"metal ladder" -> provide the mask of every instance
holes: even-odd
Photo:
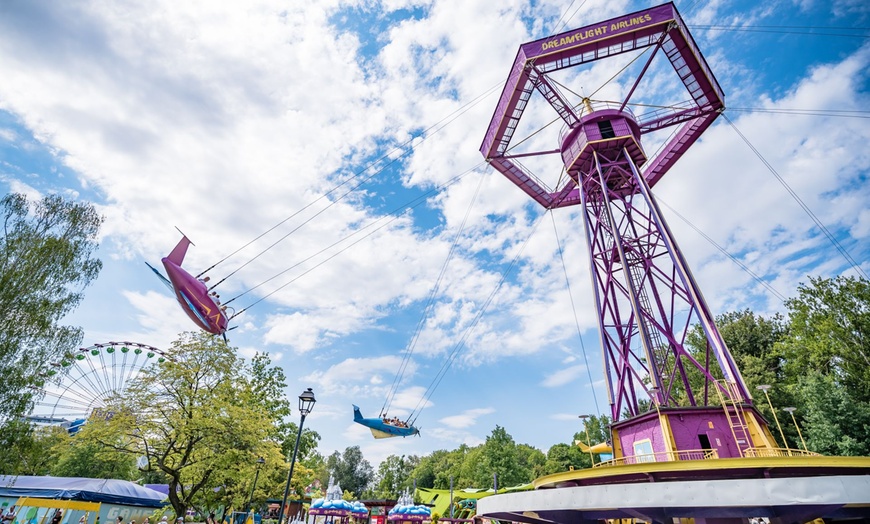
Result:
[[[670,346],[663,343],[659,330],[649,322],[641,312],[637,312],[637,323],[643,322],[651,345],[651,349],[657,361],[649,363],[652,372],[658,373],[660,378],[669,377],[671,371],[668,367],[668,359]],[[638,302],[643,310],[652,313],[653,309],[644,283],[646,274],[642,261],[636,254],[628,255],[633,287],[637,295]],[[667,404],[668,385],[662,383],[662,403]],[[657,367],[660,362],[661,368]]]
[[[739,395],[735,384],[726,380],[715,380],[715,389],[725,412],[734,440],[741,457],[744,457],[744,448],[748,448],[752,447],[752,443],[744,411],[742,407],[737,401]],[[742,447],[740,441],[742,437],[744,444]],[[723,389],[727,392],[727,396],[723,393]]]

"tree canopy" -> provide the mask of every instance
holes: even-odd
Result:
[[[371,497],[382,499],[397,499],[404,491],[412,486],[411,474],[420,461],[419,457],[413,455],[408,457],[404,456],[390,455],[381,463],[374,477],[374,486],[371,493]]]
[[[219,338],[205,333],[185,333],[169,350],[167,359],[148,368],[130,382],[122,398],[114,399],[105,410],[113,415],[103,420],[93,420],[88,424],[90,433],[102,446],[136,457],[144,457],[147,464],[143,469],[161,471],[169,485],[169,501],[177,514],[183,515],[188,508],[222,503],[241,507],[247,498],[259,456],[265,458],[261,478],[266,488],[276,469],[284,472],[285,464],[280,442],[282,422],[280,417],[288,411],[280,399],[266,398],[259,389],[265,376],[283,386],[283,373],[270,371],[268,360],[256,359],[252,369],[236,356],[236,351]]]
[[[785,302],[789,312],[788,333],[775,345],[783,361],[782,380],[773,386],[789,405],[796,408],[797,423],[803,427],[807,448],[824,454],[841,455],[870,455],[870,280],[843,276],[833,279],[811,278],[809,283],[798,287],[798,296]],[[795,430],[785,432],[793,447],[802,446]],[[785,424],[790,430],[793,425],[786,418]]]
[[[80,344],[83,335],[81,328],[59,324],[63,317],[75,309],[83,298],[83,291],[97,276],[102,266],[101,261],[93,256],[97,248],[97,236],[103,220],[91,204],[69,201],[57,195],[49,195],[31,204],[24,195],[12,193],[0,199],[3,225],[0,235],[0,356],[4,369],[3,386],[0,390],[0,422],[29,412],[34,391],[40,388],[51,363],[59,360]]]
[[[359,446],[353,446],[345,449],[343,453],[336,451],[326,459],[326,468],[328,472],[340,485],[343,490],[353,493],[355,497],[360,497],[374,478],[374,474],[371,464],[365,459]]]

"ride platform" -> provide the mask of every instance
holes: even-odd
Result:
[[[805,522],[822,517],[826,522],[870,517],[870,457],[828,457],[808,454],[798,450],[767,450],[772,456],[719,459],[679,460],[675,457],[656,457],[660,462],[632,462],[633,457],[623,457],[622,462],[609,461],[589,469],[570,471],[542,477],[534,482],[535,491],[499,495],[479,500],[478,517],[534,524],[577,524],[604,519],[638,519],[650,522],[671,522],[675,519],[693,518],[696,523],[714,522],[718,523],[745,522],[750,518],[764,517],[775,523]]]

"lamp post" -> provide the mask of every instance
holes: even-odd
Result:
[[[585,433],[587,440],[587,445],[589,452],[591,464],[594,468],[594,456],[591,447],[592,447],[589,435],[587,420],[591,417],[587,413],[582,415],[578,415],[579,419],[583,420]]]
[[[804,450],[808,452],[808,449],[799,427],[798,423],[797,423],[795,418],[794,413],[797,409],[794,407],[786,407],[782,409],[790,414],[798,433],[803,446]]]
[[[265,462],[264,457],[258,457],[257,461],[256,472],[254,481],[252,487],[247,506],[251,507],[255,489],[257,483],[259,472],[261,467]]]
[[[763,391],[774,418],[775,422],[780,433],[782,439],[782,443],[783,447],[787,450],[788,454],[791,455],[787,445],[783,430],[779,422],[774,408],[768,394],[768,390],[773,386],[764,384],[766,385],[757,385],[756,389]]]
[[[283,519],[290,487],[302,431],[305,418],[311,411],[316,401],[315,397],[311,388],[306,388],[308,389],[299,395],[299,410],[301,417],[297,435],[296,441],[285,488],[282,501],[279,512],[279,524]]]

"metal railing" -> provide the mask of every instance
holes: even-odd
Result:
[[[822,456],[818,453],[805,450],[786,448],[748,448],[743,451],[744,457],[750,457],[754,458],[765,457],[784,457],[807,456]]]
[[[717,450],[699,449],[701,450],[684,450],[670,451],[628,456],[616,458],[595,464],[593,467],[602,467],[660,462],[682,461],[693,460],[707,460],[719,458]]]
[[[583,101],[571,108],[577,111],[577,116],[581,119],[589,114],[590,107],[593,112],[608,109],[619,110],[623,103],[616,101],[592,100],[590,98],[588,107]],[[563,143],[566,137],[574,128],[564,123],[559,132],[559,144]],[[637,123],[638,119],[630,107],[624,107],[621,112],[628,115],[633,120]]]

